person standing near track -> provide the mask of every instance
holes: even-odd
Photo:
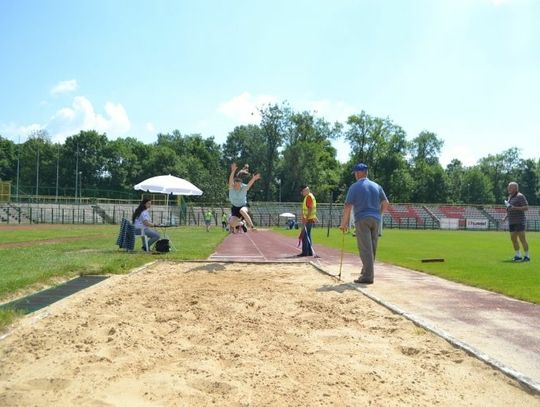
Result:
[[[242,218],[246,221],[251,230],[256,230],[252,220],[248,213],[247,202],[247,193],[254,183],[261,178],[259,173],[254,174],[246,185],[243,183],[241,178],[237,177],[236,174],[237,167],[236,163],[231,163],[231,170],[229,178],[229,200],[231,204],[231,219],[229,224],[232,231],[236,230],[236,226],[240,225]]]
[[[209,232],[213,215],[211,210],[209,209],[204,215],[204,220],[206,228],[206,231]]]
[[[301,194],[303,195],[302,208],[302,221],[303,227],[301,232],[302,240],[302,252],[296,256],[298,257],[313,256],[313,252],[311,232],[312,227],[317,220],[317,203],[314,194],[310,192],[309,186],[305,185],[301,187]]]
[[[228,217],[226,213],[224,212],[223,212],[221,220],[222,225],[222,229],[225,231],[227,231],[228,227]]]
[[[530,261],[528,243],[525,236],[526,222],[526,218],[525,213],[528,209],[528,203],[526,198],[523,194],[519,192],[519,186],[517,182],[510,182],[507,187],[508,194],[509,194],[508,198],[505,202],[507,209],[507,216],[511,240],[515,251],[515,254],[512,260],[526,262]],[[521,254],[519,242],[520,241],[524,251],[524,258]]]
[[[343,210],[340,228],[343,232],[347,232],[351,213],[354,208],[357,245],[362,263],[362,271],[359,278],[353,281],[356,283],[372,284],[374,280],[374,264],[380,229],[379,223],[382,221],[382,215],[389,205],[388,200],[382,187],[378,184],[368,179],[368,166],[362,162],[354,166],[353,171],[355,176],[356,182],[350,186],[347,193],[345,205]]]

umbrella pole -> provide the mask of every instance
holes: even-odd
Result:
[[[169,195],[167,192],[166,199],[167,216],[166,218],[167,220],[167,224],[170,225],[171,223],[169,207],[168,201],[169,197]]]

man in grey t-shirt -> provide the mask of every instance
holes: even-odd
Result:
[[[507,209],[507,217],[509,225],[509,229],[512,243],[515,251],[513,261],[522,261],[526,262],[530,261],[528,244],[525,236],[526,222],[526,218],[525,213],[528,209],[528,203],[526,198],[523,194],[519,192],[519,187],[517,182],[509,182],[507,189],[509,195],[507,200],[505,202]],[[520,241],[525,255],[522,257],[519,243]]]

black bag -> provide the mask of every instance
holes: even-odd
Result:
[[[158,252],[162,253],[166,253],[170,252],[170,243],[169,239],[159,239],[155,244],[155,250]]]

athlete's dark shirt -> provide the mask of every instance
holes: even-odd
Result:
[[[526,221],[525,212],[520,210],[516,210],[508,209],[508,220],[509,224],[525,224]],[[518,192],[508,198],[508,203],[513,207],[521,207],[528,206],[528,203],[525,197],[522,193]]]

